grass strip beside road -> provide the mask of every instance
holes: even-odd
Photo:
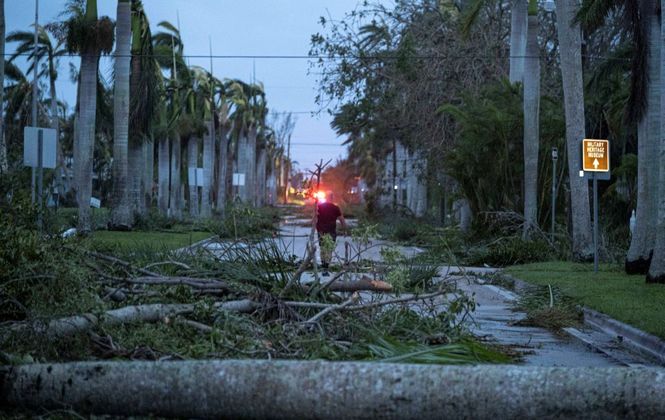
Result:
[[[100,245],[104,247],[120,248],[125,250],[132,249],[173,250],[189,246],[199,241],[213,236],[210,232],[200,231],[178,232],[157,232],[135,231],[126,232],[118,231],[95,231],[92,236],[92,241],[95,246]]]
[[[514,277],[533,284],[558,286],[564,294],[573,298],[586,307],[599,311],[613,318],[665,339],[665,286],[661,284],[647,284],[643,275],[627,275],[619,265],[600,265],[598,273],[593,273],[593,265],[564,262],[546,262],[507,267],[504,272]]]

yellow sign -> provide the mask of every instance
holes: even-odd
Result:
[[[609,140],[585,139],[583,141],[583,170],[591,172],[609,172],[610,168],[609,161]]]

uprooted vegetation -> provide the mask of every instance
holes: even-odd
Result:
[[[461,323],[473,309],[473,299],[456,290],[453,282],[433,278],[437,270],[406,265],[407,261],[397,260],[383,267],[384,274],[366,272],[352,279],[352,274],[362,270],[362,258],[346,261],[337,274],[329,277],[316,276],[313,282],[300,281],[304,272],[311,269],[310,262],[284,252],[278,240],[254,240],[218,241],[205,247],[177,251],[119,248],[111,254],[90,248],[89,242],[52,236],[47,238],[3,216],[0,285],[0,345],[4,362],[96,360],[110,358],[151,360],[225,358],[362,360],[440,363],[506,362],[510,360],[500,352],[469,340]],[[383,293],[387,290],[399,291],[398,295]],[[236,229],[243,219],[236,219]]]

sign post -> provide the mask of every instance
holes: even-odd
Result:
[[[553,169],[552,176],[551,199],[551,240],[554,241],[555,229],[555,222],[556,200],[556,189],[557,185],[556,180],[556,165],[558,157],[558,150],[555,146],[552,149],[552,161]]]
[[[56,135],[56,130],[44,128],[26,126],[24,129],[24,165],[33,168],[36,176],[36,187],[32,185],[32,196],[36,196],[36,200],[38,200],[38,218],[37,222],[40,229],[42,225],[43,184],[43,168],[56,168],[56,148],[57,144]]]
[[[609,140],[584,139],[582,144],[583,150],[583,169],[584,173],[590,172],[592,177],[593,185],[593,206],[594,210],[593,227],[594,257],[594,272],[598,273],[598,241],[599,219],[597,181],[600,179],[605,180],[609,180],[610,163],[609,154]]]

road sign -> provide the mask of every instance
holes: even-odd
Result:
[[[205,179],[203,173],[203,168],[199,168],[189,167],[188,172],[189,186],[204,187],[205,183]]]
[[[610,168],[609,155],[609,140],[585,139],[583,141],[583,170],[589,172],[609,172]]]
[[[234,186],[244,186],[245,184],[245,174],[243,173],[233,173],[232,184]]]
[[[24,129],[24,165],[37,168],[38,166],[39,147],[38,134],[42,130],[42,168],[56,168],[56,130],[52,129],[26,126]]]

